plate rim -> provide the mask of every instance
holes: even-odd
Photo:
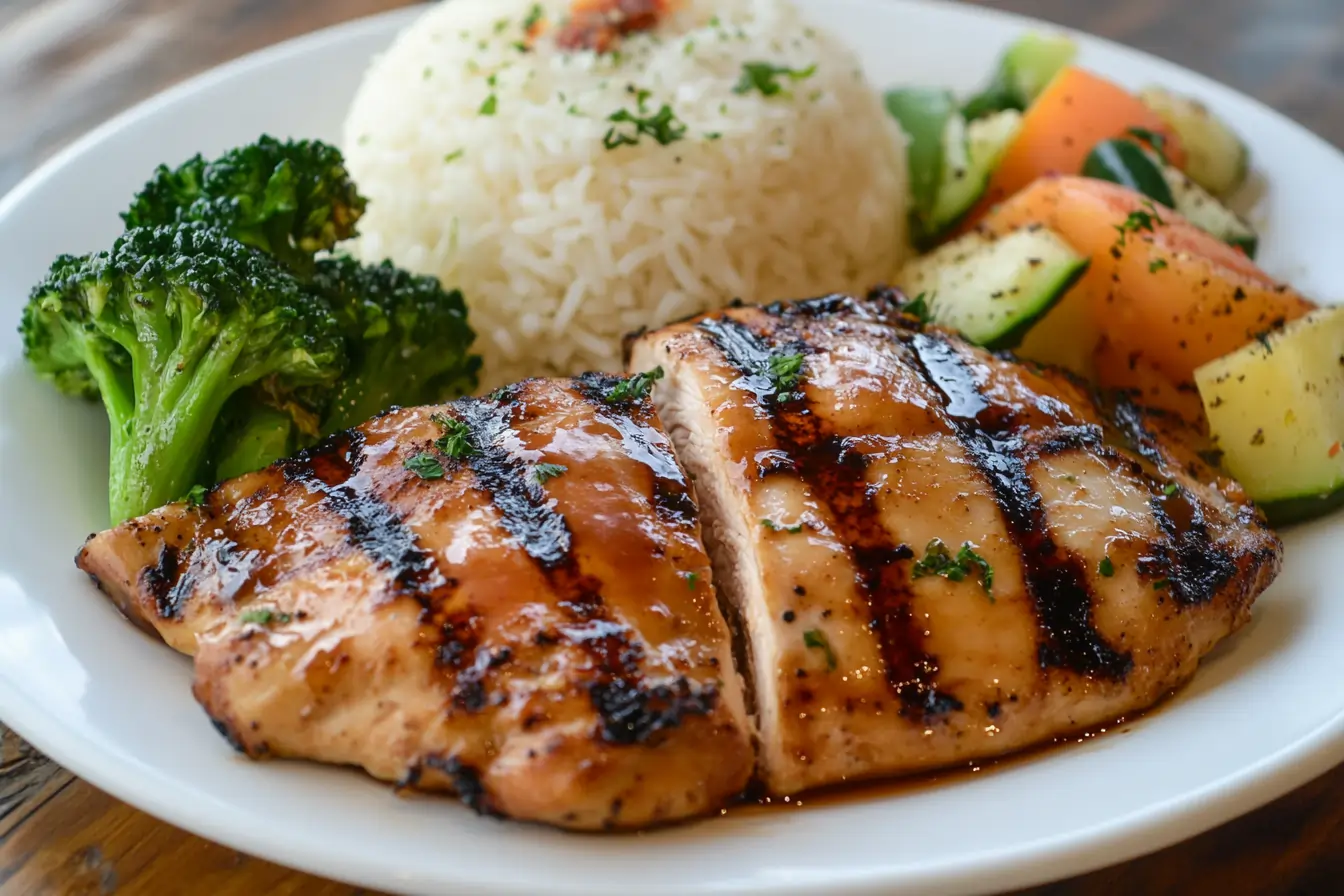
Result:
[[[1022,888],[1079,875],[1137,858],[1196,836],[1257,809],[1344,763],[1344,708],[1290,745],[1199,788],[1095,825],[1018,848],[971,853],[929,865],[903,868],[898,878],[880,869],[849,875],[823,886],[826,892],[844,896],[891,893],[893,888],[927,894],[967,894]],[[42,709],[30,695],[0,679],[0,706],[5,724],[62,767],[106,793],[166,823],[238,851],[325,878],[382,889],[403,888],[407,892],[430,892],[447,884],[439,878],[390,878],[385,865],[334,855],[302,837],[280,842],[250,826],[251,814],[234,803],[215,806],[213,815],[196,812],[174,796],[176,783],[142,758],[119,750],[110,752]],[[58,175],[73,160],[117,132],[159,112],[169,104],[245,72],[366,33],[389,30],[420,15],[429,4],[416,4],[328,26],[255,50],[197,74],[120,111],[58,150],[0,198],[0,220],[8,219],[28,195]],[[1280,128],[1331,153],[1344,169],[1344,150],[1259,99],[1173,61],[1093,34],[1022,14],[948,0],[850,0],[857,5],[892,5],[935,12],[953,9],[1017,29],[1045,28],[1070,34],[1158,68],[1176,69],[1211,94],[1231,94],[1273,119]],[[819,891],[816,880],[794,882],[741,880],[715,887],[716,892],[813,895]],[[461,868],[453,886],[475,891],[532,896],[527,892]],[[549,892],[577,896],[599,892],[591,888],[557,883]],[[640,887],[649,896],[684,892],[664,885]]]

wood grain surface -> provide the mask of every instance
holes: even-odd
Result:
[[[49,154],[101,120],[183,78],[259,47],[334,23],[404,5],[396,0],[0,0],[0,193]],[[0,894],[286,894],[322,896],[360,891],[264,863],[164,825],[98,791],[51,763],[0,724]],[[1257,97],[1344,147],[1344,0],[981,0],[980,5],[1033,15],[1111,38],[1169,58]],[[1344,894],[1344,766],[1264,809],[1159,853],[1069,881],[1027,891],[1036,896],[1119,896],[1123,894]]]

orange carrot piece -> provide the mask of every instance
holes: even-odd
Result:
[[[1094,347],[1103,331],[1121,357],[1139,353],[1153,368],[1177,387],[1189,387],[1195,369],[1250,342],[1256,335],[1309,313],[1316,306],[1297,292],[1271,278],[1242,253],[1202,231],[1172,211],[1158,208],[1140,194],[1111,183],[1078,177],[1043,178],[996,208],[981,225],[986,232],[999,234],[1030,225],[1047,226],[1092,260],[1088,273],[1060,305],[1091,325],[1090,332],[1075,335]],[[1091,309],[1089,317],[1077,302]]]
[[[1044,175],[1079,175],[1088,156],[1099,142],[1127,135],[1131,129],[1144,129],[1165,137],[1164,150],[1169,160],[1179,168],[1185,161],[1185,153],[1175,132],[1136,97],[1114,83],[1080,68],[1070,67],[1060,73],[1026,111],[1020,130],[994,174],[985,196],[968,218],[971,223],[980,219],[994,205],[1013,195]]]

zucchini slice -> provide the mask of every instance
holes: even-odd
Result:
[[[1139,98],[1174,130],[1180,138],[1188,157],[1186,172],[1196,183],[1215,196],[1226,197],[1240,187],[1248,176],[1250,159],[1247,147],[1226,123],[1196,99],[1176,94],[1161,87],[1149,87],[1140,92]]]
[[[1253,260],[1257,252],[1259,236],[1253,227],[1244,219],[1226,207],[1192,178],[1170,165],[1162,164],[1161,171],[1174,201],[1175,210],[1197,227],[1230,244],[1240,248]]]
[[[996,238],[979,233],[968,234],[908,263],[895,279],[908,296],[924,295],[932,322],[960,331],[971,341],[995,350],[1015,348],[1033,324],[1051,309],[1085,272],[1089,261],[1050,230],[1032,226]]]
[[[973,120],[1007,110],[1025,110],[1059,71],[1073,63],[1079,51],[1076,43],[1066,35],[1030,33],[1018,39],[1004,52],[988,85],[966,103],[962,111],[967,119]]]
[[[931,212],[919,222],[918,241],[922,246],[935,244],[958,224],[984,196],[993,173],[1021,126],[1021,113],[1009,110],[968,123],[958,114],[948,119],[943,138],[943,165],[942,178]]]
[[[1344,307],[1323,308],[1198,369],[1194,374],[1217,448],[1222,452],[1224,468],[1239,481],[1275,522],[1299,521],[1328,512],[1344,500],[1344,334]]]

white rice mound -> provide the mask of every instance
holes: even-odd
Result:
[[[528,376],[620,369],[623,334],[721,306],[736,297],[758,303],[863,289],[890,278],[907,252],[905,142],[848,47],[808,23],[786,0],[683,0],[650,32],[627,35],[612,54],[560,50],[553,37],[570,12],[568,0],[453,0],[431,8],[371,65],[348,114],[343,141],[350,170],[370,202],[355,252],[369,261],[386,258],[463,290],[484,360],[483,389]],[[652,115],[667,103],[685,127],[685,137],[665,145],[646,135],[634,146],[604,147],[612,112],[639,110],[639,91],[647,91],[643,114]],[[747,62],[764,62],[812,74],[778,78],[782,93],[735,92]],[[530,52],[520,51],[525,19],[535,5],[544,11],[543,27]]]

